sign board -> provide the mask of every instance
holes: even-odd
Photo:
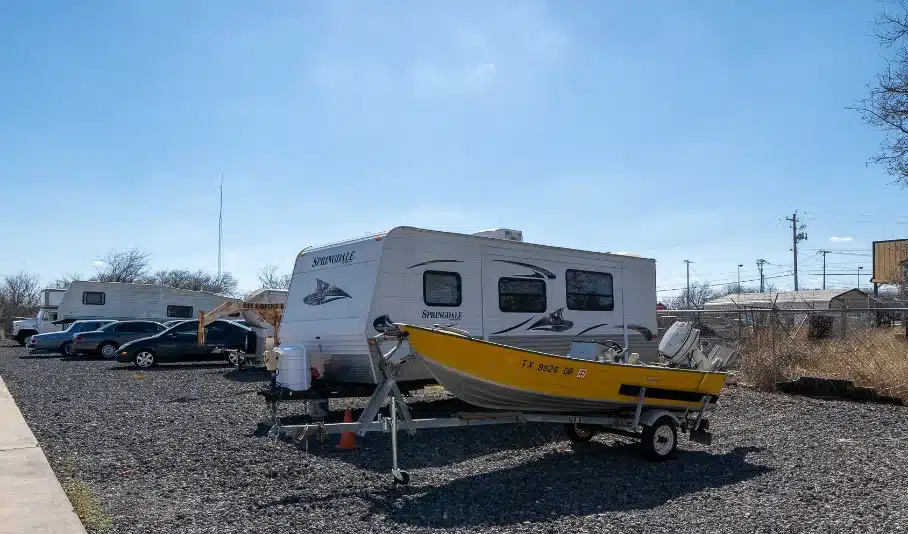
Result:
[[[905,262],[908,261],[908,239],[900,239],[898,240],[874,241],[872,245],[873,247],[873,274],[871,282],[881,284],[897,284],[906,280],[905,273]]]

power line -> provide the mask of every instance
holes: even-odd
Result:
[[[706,283],[700,284],[704,287],[711,287],[727,285],[733,282],[721,282],[719,283]],[[764,277],[765,280],[788,277],[793,273],[789,272],[775,276],[768,276]],[[677,291],[686,289],[683,287],[676,287],[678,288],[673,288],[657,289],[657,292]],[[758,281],[760,279],[750,279],[748,280],[741,280],[742,283]],[[851,273],[852,275],[855,273]]]

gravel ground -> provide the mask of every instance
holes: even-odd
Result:
[[[89,527],[124,533],[341,532],[810,532],[908,532],[908,408],[783,396],[730,387],[711,418],[715,444],[707,449],[683,439],[677,458],[660,464],[642,460],[634,444],[611,436],[597,436],[590,444],[572,445],[556,425],[505,426],[421,431],[414,437],[401,435],[401,464],[411,472],[412,484],[404,488],[390,483],[389,437],[378,434],[361,439],[360,454],[338,452],[331,445],[307,455],[289,442],[275,442],[256,434],[256,423],[267,420],[263,400],[254,393],[265,378],[254,370],[237,373],[222,365],[172,365],[141,373],[109,361],[26,356],[25,350],[0,341],[0,372],[64,484],[86,486],[98,519]],[[422,393],[427,402],[444,393]],[[287,403],[286,412],[302,408]],[[363,399],[347,401],[361,407]]]

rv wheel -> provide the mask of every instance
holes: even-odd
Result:
[[[591,427],[587,425],[573,424],[570,423],[565,425],[566,434],[572,442],[589,442],[595,434],[595,430]]]
[[[675,422],[671,417],[664,416],[657,419],[652,425],[643,428],[641,445],[645,456],[652,460],[664,460],[672,456],[676,450],[677,444],[677,430]]]

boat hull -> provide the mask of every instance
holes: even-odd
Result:
[[[575,359],[521,349],[474,339],[443,331],[405,325],[401,328],[408,334],[410,345],[424,362],[435,379],[453,395],[471,404],[497,410],[566,413],[584,413],[608,411],[635,406],[639,402],[641,389],[645,387],[644,406],[672,409],[699,409],[705,395],[714,403],[725,383],[726,374],[655,366],[618,364]]]

